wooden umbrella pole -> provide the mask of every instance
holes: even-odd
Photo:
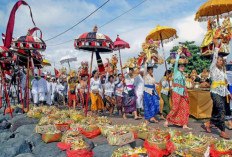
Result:
[[[87,111],[89,99],[89,96],[90,92],[89,94],[90,86],[90,82],[91,78],[92,68],[93,56],[94,52],[92,52],[91,59],[90,69],[89,73],[88,84],[87,96],[86,100],[87,98],[86,102],[85,115],[86,118],[87,116]]]
[[[28,55],[27,69],[27,82],[26,80],[27,86],[26,84],[27,88],[27,112],[29,112],[29,72],[30,64],[29,66],[30,60],[30,56]]]
[[[2,68],[2,64],[0,64],[1,77],[4,88],[6,99],[10,112],[11,117],[13,120],[13,116],[10,104],[8,96],[8,94],[5,82],[5,76],[4,78],[5,74]]]
[[[118,48],[119,52],[120,63],[121,69],[122,78],[124,81],[124,78],[122,66],[121,56],[120,52],[120,48]],[[123,81],[123,87],[125,87],[125,83]]]
[[[69,72],[70,70],[70,64],[68,60]]]
[[[165,54],[164,50],[162,36],[160,32],[160,34],[161,44],[164,58],[164,60],[166,71],[167,73],[167,66]],[[169,79],[167,79],[168,81],[169,91],[170,89],[170,83]]]

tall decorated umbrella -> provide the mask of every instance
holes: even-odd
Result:
[[[96,53],[96,56],[99,69],[100,73],[102,73],[106,70],[104,70],[104,66],[101,59],[100,54],[101,53],[105,54],[114,52],[113,51],[113,43],[111,39],[107,36],[103,34],[99,33],[97,33],[97,26],[95,26],[93,32],[88,32],[81,35],[75,39],[74,43],[74,47],[79,50],[82,50],[92,52],[91,58],[91,62],[89,75],[88,86],[87,99],[86,103],[85,116],[87,116],[87,109],[89,97],[89,93],[91,74],[92,70],[93,54]]]
[[[176,35],[176,30],[170,27],[165,27],[158,25],[157,26],[157,27],[148,34],[146,38],[146,41],[152,40],[155,41],[160,41],[161,43],[162,48],[163,52],[164,59],[166,71],[167,71],[167,65],[165,55],[163,43],[166,43],[172,41],[174,39],[178,38],[177,33]],[[169,86],[170,88],[170,83]]]
[[[200,22],[202,21],[206,21],[210,19],[213,20],[217,19],[218,22],[219,20],[219,18],[230,16],[232,15],[232,1],[230,0],[211,0],[205,3],[200,7],[196,13],[195,18],[195,20]]]
[[[130,48],[130,47],[129,43],[128,43],[124,41],[119,38],[119,34],[114,42],[114,50],[118,50],[119,52],[120,63],[121,69],[122,78],[124,78],[122,66],[121,56],[120,51],[120,49]]]
[[[41,36],[40,38],[38,37],[32,36],[33,32],[40,29],[36,27],[35,23],[33,19],[32,12],[30,7],[25,1],[21,0],[19,0],[14,6],[10,14],[10,16],[8,22],[6,31],[6,35],[4,43],[4,46],[11,49],[16,55],[27,57],[27,93],[27,111],[29,111],[29,75],[30,63],[30,59],[32,55],[33,51],[38,51],[36,50],[43,51],[46,49],[46,45],[44,41],[42,39],[42,32],[40,31],[41,32]],[[29,30],[27,34],[28,35],[17,37],[13,39],[13,32],[15,19],[15,15],[17,10],[21,5],[25,5],[29,7],[30,11],[30,15],[33,23],[35,27],[34,28]],[[32,67],[34,67],[33,59],[32,58],[31,63]],[[23,108],[22,112],[24,110],[24,106],[23,104]]]
[[[14,38],[12,41],[11,46],[11,50],[21,58],[22,58],[21,60],[22,63],[27,63],[27,111],[29,111],[29,74],[30,66],[33,70],[35,65],[34,62],[35,61],[36,61],[36,65],[37,67],[41,67],[42,61],[42,56],[39,51],[43,51],[46,49],[46,45],[44,41],[42,39],[42,32],[40,38],[35,36],[32,36],[34,28],[30,30],[29,29],[27,35]],[[23,60],[27,61],[26,62],[22,61]],[[24,109],[24,104],[23,107]]]

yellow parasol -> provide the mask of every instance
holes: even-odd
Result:
[[[174,39],[178,38],[177,33],[176,35],[177,31],[176,30],[170,27],[166,27],[158,25],[157,26],[157,27],[148,34],[146,38],[146,41],[149,41],[151,39],[155,41],[160,41],[162,46],[163,54],[165,64],[166,72],[167,70],[167,65],[166,61],[165,56],[163,45],[163,43],[166,43],[172,41]],[[169,87],[170,89],[170,85],[169,83]]]
[[[44,59],[43,60],[42,65],[45,66],[51,66],[51,63],[48,61]]]
[[[215,20],[216,18],[218,22],[219,21],[219,17],[222,18],[222,17],[231,16],[232,14],[232,0],[210,0],[202,5],[198,10],[195,16],[195,20],[200,22],[202,21],[206,21],[210,19]]]
[[[176,30],[170,27],[166,27],[158,25],[156,25],[158,26],[154,29],[147,35],[146,40],[147,41],[149,41],[151,39],[155,41],[161,41],[161,43],[166,43],[172,41],[174,39],[178,38],[178,36],[176,34]]]

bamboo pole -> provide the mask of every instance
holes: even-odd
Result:
[[[26,88],[27,86],[27,112],[29,112],[29,72],[30,64],[29,66],[30,60],[30,56],[28,55],[27,69],[27,77],[26,84],[27,82]]]
[[[87,117],[87,111],[89,99],[89,95],[90,83],[91,78],[92,68],[93,56],[94,52],[92,52],[91,59],[90,69],[89,73],[88,84],[87,97],[86,104],[85,113],[85,117]]]
[[[122,66],[121,56],[120,52],[120,48],[118,48],[119,52],[120,63],[121,69],[122,79],[124,80],[124,78]],[[123,87],[125,87],[125,83],[123,80]]]

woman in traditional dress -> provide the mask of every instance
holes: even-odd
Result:
[[[91,104],[91,108],[92,114],[91,112],[92,116],[95,111],[95,115],[97,116],[98,112],[98,110],[103,110],[104,106],[104,105],[101,95],[98,93],[101,93],[102,89],[101,79],[100,81],[99,76],[99,71],[98,73],[95,69],[92,74],[92,77],[90,81],[90,92]]]
[[[155,123],[159,122],[155,119],[155,117],[159,112],[159,96],[156,90],[155,85],[155,79],[153,75],[153,66],[147,64],[149,63],[145,62],[147,60],[144,60],[145,64],[144,71],[144,106],[144,115],[146,123],[151,122],[151,123]]]
[[[118,74],[118,76],[115,82],[115,91],[116,103],[119,116],[120,115],[122,115],[122,111],[123,95],[123,83],[122,74]]]
[[[106,103],[106,109],[110,111],[109,112],[110,116],[112,116],[114,109],[115,101],[115,97],[114,88],[115,90],[114,76],[112,75],[109,76],[109,74],[107,71],[104,87],[105,89],[104,96]]]
[[[137,114],[136,101],[136,97],[134,89],[134,79],[136,75],[137,77],[137,75],[134,70],[134,67],[132,66],[130,66],[129,71],[129,73],[125,75],[125,85],[126,85],[124,89],[123,98],[123,106],[124,110],[123,117],[125,119],[127,119],[126,114],[128,113],[132,113],[133,111],[134,115],[134,119],[136,120],[140,119],[139,118]]]
[[[220,129],[221,133],[220,132],[220,137],[227,139],[229,139],[229,137],[225,132],[225,108],[226,98],[228,95],[231,99],[231,95],[227,88],[226,81],[225,83],[226,78],[227,78],[225,73],[223,71],[223,57],[218,55],[218,54],[220,47],[218,41],[218,39],[214,39],[213,41],[215,48],[214,53],[213,60],[210,67],[210,74],[212,82],[210,91],[211,93],[211,97],[213,101],[213,108],[210,121],[204,123],[203,127],[207,132],[211,132],[210,127],[211,124],[215,125],[216,127]]]
[[[171,110],[166,118],[166,120],[164,124],[165,128],[166,126],[167,128],[169,123],[183,127],[183,129],[192,129],[187,126],[189,117],[189,105],[187,89],[185,83],[185,77],[184,73],[185,65],[183,64],[178,64],[181,52],[180,50],[176,58],[174,69],[174,76],[173,80],[174,82],[173,97],[172,95],[173,105],[172,110]]]
[[[161,119],[165,119],[165,117],[169,114],[170,110],[170,105],[169,101],[170,95],[170,89],[172,86],[172,85],[171,81],[167,81],[170,80],[171,75],[171,71],[169,70],[167,70],[164,75],[164,76],[161,80],[160,85],[161,83],[161,96],[163,100],[164,104],[163,103],[163,108],[162,112]]]

